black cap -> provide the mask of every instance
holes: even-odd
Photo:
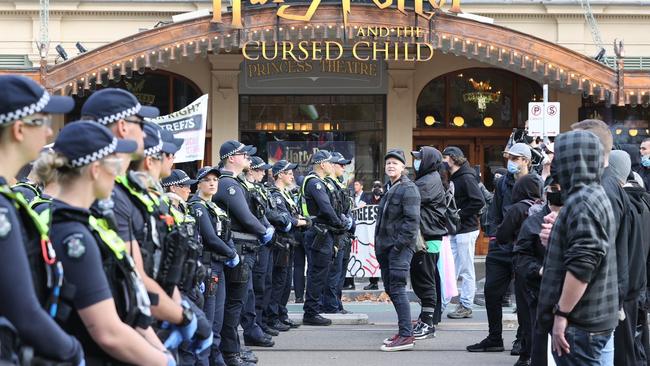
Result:
[[[212,173],[218,176],[219,178],[221,175],[221,173],[218,167],[206,166],[202,168],[197,172],[196,180],[199,181],[209,174]]]
[[[107,125],[117,121],[134,115],[143,118],[153,118],[159,116],[159,111],[157,107],[142,106],[134,95],[126,90],[114,88],[106,88],[97,91],[92,94],[83,105],[81,112],[81,116],[86,116],[103,125]]]
[[[244,153],[250,156],[254,155],[258,151],[255,147],[251,145],[245,145],[238,141],[230,140],[225,142],[221,145],[219,153],[220,153],[220,159],[223,160],[237,153]]]
[[[317,150],[312,157],[312,164],[319,164],[325,162],[330,162],[334,163],[336,159],[332,156],[330,152],[326,150]]]
[[[251,157],[251,163],[250,168],[254,170],[267,170],[272,168],[272,166],[259,157],[255,156]]]
[[[332,162],[340,165],[349,165],[351,162],[351,160],[345,159],[345,158],[341,153],[337,152],[332,152],[332,157],[336,160]]]
[[[97,124],[92,121],[76,121],[65,125],[58,135],[53,146],[53,150],[63,155],[68,159],[71,166],[76,168],[81,167],[102,159],[114,153],[133,153],[137,148],[137,142],[130,140],[125,140],[117,139],[108,128]]]
[[[172,132],[166,129],[159,125],[161,128],[161,136],[164,142],[166,142],[171,143],[175,145],[177,149],[176,151],[180,150],[180,149],[184,142],[184,139],[180,138],[176,138]]]
[[[464,154],[461,149],[455,146],[448,146],[443,150],[442,155],[444,156],[463,157],[464,157]]]
[[[61,114],[70,112],[74,107],[74,101],[71,97],[57,96],[50,95],[44,88],[34,81],[24,76],[16,75],[5,75],[0,77],[0,125],[18,120],[37,113],[46,113]]]
[[[422,153],[421,149],[417,151],[411,151],[411,154],[415,159],[420,160],[422,159]]]
[[[286,160],[280,160],[275,163],[272,167],[272,174],[275,176],[279,174],[280,172],[284,171],[293,170],[297,168],[297,164],[294,164],[290,163]]]
[[[155,123],[151,122],[144,122],[145,129],[145,133],[147,136],[151,133],[155,133],[162,141],[162,146],[160,151],[166,153],[170,154],[174,154],[180,149],[174,142],[173,134],[166,134],[164,129],[159,125]],[[147,148],[145,140],[145,149]],[[164,138],[167,137],[167,139]]]
[[[402,149],[390,149],[386,154],[384,158],[385,161],[389,158],[395,158],[399,160],[404,164],[406,164],[406,160],[404,152]]]
[[[185,171],[178,169],[174,169],[169,176],[161,180],[162,187],[179,186],[189,186],[194,185],[197,181],[189,177]]]

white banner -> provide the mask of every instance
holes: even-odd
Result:
[[[346,277],[381,277],[379,265],[375,255],[375,248],[374,243],[376,222],[378,214],[379,205],[366,205],[365,207],[352,210],[356,221],[356,226],[355,237],[352,243],[350,258],[347,268],[347,273]]]
[[[203,160],[205,152],[205,145],[208,105],[208,94],[205,94],[186,107],[178,111],[168,115],[149,120],[172,132],[176,138],[183,138],[184,142],[180,150],[176,153],[174,162],[179,163]]]

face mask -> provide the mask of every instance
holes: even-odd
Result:
[[[558,191],[552,191],[550,192],[546,192],[547,200],[550,205],[557,206],[563,206],[563,201],[562,192]]]
[[[373,191],[373,195],[379,197],[382,195],[382,189],[380,188],[374,188]]]
[[[413,166],[416,171],[419,171],[421,164],[421,160],[417,159],[415,161],[414,159]]]
[[[450,170],[450,166],[448,162],[444,161],[446,162],[443,162],[443,165],[446,170]]]
[[[650,155],[644,155],[646,156],[642,156],[641,161],[642,166],[647,167],[645,168],[650,167]]]
[[[509,173],[515,174],[519,173],[521,169],[520,168],[516,163],[510,160],[509,160],[507,164],[507,169]]]

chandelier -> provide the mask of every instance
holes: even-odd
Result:
[[[478,109],[482,114],[487,108],[488,104],[493,103],[497,103],[500,99],[501,91],[492,92],[492,87],[488,81],[484,82],[482,81],[478,82],[470,78],[469,83],[471,84],[474,91],[463,94],[463,100],[466,102],[476,103]]]

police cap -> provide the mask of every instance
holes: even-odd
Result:
[[[251,164],[250,168],[254,170],[267,170],[272,168],[272,166],[268,164],[262,159],[260,157],[254,156],[252,157],[251,158]]]
[[[125,140],[117,139],[109,129],[91,121],[77,121],[65,125],[58,135],[53,146],[53,150],[63,155],[68,159],[71,166],[77,168],[82,167],[91,163],[102,159],[114,153],[133,153],[137,148],[137,143],[132,140]]]
[[[50,95],[44,88],[34,81],[24,76],[16,75],[5,75],[0,77],[0,125],[15,121],[37,113],[53,113],[60,114],[70,112],[74,107],[74,101],[71,97],[57,96]]]
[[[90,118],[103,125],[107,125],[132,116],[137,116],[141,118],[153,118],[159,116],[159,111],[157,107],[142,106],[134,95],[126,90],[114,88],[106,88],[95,92],[90,96],[84,104],[81,111],[82,116]]]
[[[340,165],[349,165],[351,162],[351,160],[345,158],[341,153],[337,152],[332,152],[332,157],[336,160],[332,162]]]
[[[222,176],[221,175],[221,171],[216,167],[210,166],[206,166],[202,168],[197,172],[196,181],[199,181],[209,174],[214,174],[218,177]]]
[[[319,164],[325,162],[330,162],[335,163],[336,159],[332,156],[330,152],[326,150],[317,150],[312,157],[312,164]]]
[[[225,142],[221,145],[219,153],[220,153],[220,159],[224,160],[233,155],[238,154],[246,154],[250,156],[254,155],[258,151],[255,147],[251,145],[245,145],[238,141],[230,140]]]
[[[185,171],[178,169],[174,169],[168,177],[162,179],[161,183],[163,187],[178,186],[190,186],[196,184],[198,180],[191,179]]]
[[[272,167],[272,174],[275,176],[279,174],[280,172],[284,171],[293,170],[297,168],[297,164],[294,164],[290,163],[286,160],[280,160],[275,163]]]

